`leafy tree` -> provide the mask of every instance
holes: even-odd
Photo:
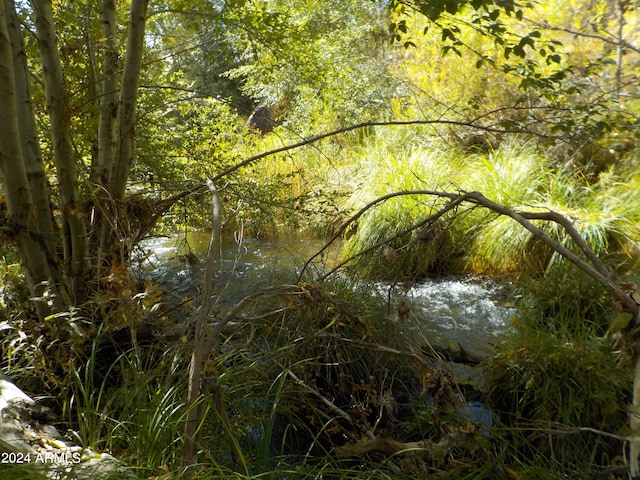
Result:
[[[632,40],[638,27],[637,11],[624,2],[549,2],[537,5],[508,2],[479,1],[447,2],[398,1],[394,3],[392,27],[396,40],[401,41],[409,48],[417,46],[414,56],[428,60],[438,48],[445,56],[426,71],[440,67],[432,75],[445,74],[454,77],[444,79],[444,87],[472,82],[465,90],[458,88],[451,101],[451,93],[437,99],[443,104],[433,109],[458,114],[461,118],[481,120],[482,124],[513,132],[528,133],[547,138],[555,156],[589,172],[598,173],[611,162],[624,156],[637,141],[638,113],[637,105],[639,77],[633,63],[638,51]],[[422,79],[429,78],[439,86],[442,80],[422,73]]]
[[[41,318],[72,303],[83,303],[107,261],[115,264],[123,258],[124,252],[119,243],[126,229],[120,219],[126,219],[124,201],[126,183],[134,156],[137,93],[142,63],[147,0],[134,0],[131,4],[125,39],[119,29],[115,2],[106,0],[100,5],[94,2],[84,5],[88,12],[100,11],[100,17],[93,20],[93,29],[87,23],[71,21],[77,3],[52,5],[48,0],[35,0],[19,13],[30,15],[25,25],[34,28],[39,55],[33,64],[40,66],[47,111],[47,137],[54,166],[57,216],[50,203],[42,154],[37,147],[40,143],[30,91],[30,66],[24,54],[28,51],[22,43],[22,31],[16,6],[11,0],[6,0],[0,13],[2,62],[4,86],[1,101],[6,124],[0,145],[0,168],[8,212],[5,234],[14,239],[20,251],[36,307]],[[60,25],[80,26],[73,39],[57,32]],[[88,148],[76,139],[87,138],[87,132],[98,125]],[[90,84],[73,81],[88,71],[95,73],[84,77],[94,80]],[[117,46],[123,39],[126,46],[122,62]],[[87,113],[90,121],[75,123]],[[102,25],[101,35],[96,35],[96,25]],[[81,39],[90,41],[85,47],[80,47]],[[84,189],[85,182],[89,182],[90,188]],[[50,220],[55,217],[59,226]]]
[[[388,105],[398,86],[393,77],[392,68],[395,58],[390,48],[387,30],[388,11],[383,3],[366,1],[338,2],[327,0],[320,2],[285,2],[250,2],[251,7],[237,12],[235,22],[243,26],[234,39],[235,48],[243,53],[243,63],[226,72],[226,76],[240,81],[244,93],[257,101],[273,104],[284,100],[287,105],[286,126],[300,135],[315,133],[319,130],[389,116]]]

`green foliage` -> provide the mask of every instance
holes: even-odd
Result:
[[[227,72],[228,77],[242,80],[244,92],[253,98],[271,104],[285,99],[287,103],[285,127],[292,130],[295,136],[311,134],[338,124],[349,124],[378,117],[385,109],[385,101],[395,88],[390,69],[391,63],[387,54],[386,27],[387,18],[385,8],[375,2],[336,2],[332,1],[296,3],[282,1],[269,4],[261,2],[249,2],[250,7],[238,13],[245,28],[237,40],[247,60],[244,64]]]
[[[562,268],[556,268],[543,275],[529,277],[520,281],[521,299],[519,303],[519,313],[515,325],[534,331],[541,330],[561,336],[577,336],[584,338],[604,336],[609,327],[609,320],[615,316],[612,299],[603,286],[575,267],[566,265]]]
[[[108,340],[106,336],[98,335],[85,365],[71,372],[73,383],[60,400],[70,426],[74,428],[77,441],[87,448],[119,453],[127,464],[135,468],[141,476],[157,473],[167,466],[176,466],[179,462],[182,424],[186,410],[184,403],[186,392],[183,382],[176,381],[175,377],[185,365],[175,361],[179,353],[178,349],[169,350],[152,347],[137,353],[133,350],[124,352],[114,359],[109,357]]]
[[[397,141],[392,137],[384,137],[342,170],[352,183],[353,192],[344,206],[354,213],[377,198],[395,192],[420,190],[433,191],[480,191],[490,200],[515,210],[534,212],[555,211],[567,216],[595,254],[604,257],[627,251],[640,239],[634,222],[640,207],[635,186],[637,173],[633,172],[616,174],[611,170],[601,173],[593,184],[582,176],[554,168],[553,163],[530,145],[505,144],[487,153],[468,153],[463,150],[444,151],[433,146],[405,141],[403,150],[396,149]],[[511,218],[496,215],[486,209],[463,206],[409,233],[398,235],[444,207],[445,201],[432,194],[399,195],[369,209],[352,226],[344,245],[344,259],[357,255],[354,265],[363,274],[380,278],[394,278],[399,275],[420,276],[431,273],[467,270],[478,273],[527,275],[567,269],[566,261]],[[541,230],[568,248],[577,251],[573,241],[560,225],[547,221],[534,221]]]
[[[561,137],[572,140],[572,161],[591,162],[589,157],[579,158],[583,148],[593,142],[607,148],[633,145],[632,138],[637,130],[637,71],[629,65],[637,51],[611,48],[613,44],[627,45],[639,20],[634,9],[613,9],[604,1],[586,5],[582,2],[548,2],[543,5],[522,4],[517,6],[510,2],[396,2],[392,22],[397,40],[416,48],[408,56],[417,62],[418,68],[407,61],[400,65],[412,85],[421,107],[412,109],[416,116],[424,116],[425,112],[445,112],[448,118],[458,115],[465,119],[481,119],[485,125],[499,126],[510,132],[520,131],[539,134],[550,139]],[[603,31],[616,32],[615,39],[606,37]],[[437,62],[431,61],[440,51],[445,54]]]
[[[408,190],[479,191],[500,204],[526,211],[557,211],[566,215],[596,253],[627,272],[639,238],[640,178],[637,168],[638,73],[633,66],[638,12],[610,10],[610,2],[552,2],[533,6],[506,1],[369,2],[240,0],[228,2],[160,2],[150,16],[137,120],[136,161],[131,171],[130,191],[147,207],[213,176],[245,159],[336,127],[369,120],[443,119],[457,124],[364,129],[254,163],[223,179],[220,186],[225,232],[240,230],[251,236],[274,235],[289,228],[329,232],[378,197]],[[352,224],[344,243],[344,258],[353,257],[351,274],[395,280],[455,272],[519,275],[522,292],[516,335],[506,340],[488,364],[490,401],[505,413],[509,433],[492,433],[493,448],[465,451],[476,478],[559,478],[577,464],[604,463],[604,454],[613,454],[601,436],[578,428],[613,431],[623,422],[627,374],[601,339],[614,316],[611,303],[599,285],[577,273],[517,223],[478,208],[461,207],[406,233],[446,204],[434,195],[405,194],[371,207]],[[408,439],[441,434],[459,424],[433,422],[433,407],[414,395],[420,374],[400,353],[376,349],[372,341],[410,351],[385,316],[385,307],[363,287],[306,284],[302,294],[267,297],[238,325],[206,367],[222,388],[223,409],[203,396],[203,477],[237,478],[221,416],[225,411],[250,465],[259,471],[285,478],[396,478],[370,456],[358,462],[336,460],[329,450],[347,440],[358,440],[360,432],[293,380],[289,372],[355,417],[373,423],[388,389],[407,405],[398,433]],[[2,363],[26,385],[63,393],[65,419],[85,445],[111,450],[148,476],[178,470],[186,353],[179,347],[107,353],[101,349],[110,331],[134,324],[159,303],[151,287],[134,286],[124,266],[116,265],[94,281],[99,287],[88,302],[35,323],[22,275],[3,249],[2,278]],[[83,194],[95,190],[87,181],[96,146],[99,71],[104,43],[93,3],[59,2],[55,5],[66,78],[72,97],[70,112]],[[168,212],[160,229],[209,224],[210,200],[206,195],[189,195]],[[245,129],[247,114],[257,103],[282,106],[281,126],[262,137]],[[535,222],[553,238],[573,249],[573,241],[553,222]],[[43,132],[47,127],[42,86],[34,81],[34,100]],[[25,46],[33,69],[39,67],[32,35]],[[52,169],[51,140],[43,133],[44,162]],[[291,453],[307,461],[305,467],[293,468]],[[118,30],[118,44],[124,48],[124,30]],[[576,430],[557,431],[556,421]],[[515,141],[508,138],[512,133],[526,133]]]
[[[497,352],[486,364],[484,369],[487,374],[486,387],[490,404],[503,413],[502,420],[507,428],[513,432],[510,436],[511,455],[528,465],[552,467],[562,472],[586,472],[596,464],[605,465],[621,448],[618,443],[596,432],[616,432],[627,420],[623,401],[628,391],[629,372],[617,363],[608,343],[598,338],[584,338],[540,330],[526,329],[502,341]]]
[[[456,251],[452,239],[457,229],[449,220],[454,212],[427,224],[416,230],[404,232],[425,219],[444,205],[444,200],[418,194],[407,194],[388,200],[369,209],[351,226],[343,246],[344,259],[354,257],[353,267],[366,277],[391,279],[400,276],[417,277],[444,270],[455,257]],[[355,163],[344,165],[341,175],[351,179],[353,194],[347,199],[345,207],[354,213],[363,208],[378,197],[397,192],[444,189],[455,184],[456,167],[461,158],[452,153],[447,153],[439,149],[412,143],[411,136],[405,139],[385,136],[370,139],[370,147],[363,151],[356,151]]]

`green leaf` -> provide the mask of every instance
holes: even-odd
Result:
[[[456,37],[452,30],[448,28],[444,28],[443,30],[442,28],[442,41],[446,41],[448,39],[452,40],[456,40]]]
[[[513,53],[519,57],[523,58],[525,57],[525,53],[524,48],[520,45],[515,45],[513,48]]]
[[[630,323],[633,318],[633,314],[626,312],[622,312],[617,315],[611,323],[610,327],[614,330],[622,330],[628,327]]]

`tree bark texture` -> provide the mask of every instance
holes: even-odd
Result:
[[[74,282],[74,291],[80,291],[85,280],[84,275],[88,269],[89,254],[87,232],[79,201],[76,157],[73,145],[71,131],[70,104],[57,43],[56,32],[51,0],[31,0],[41,57],[47,107],[49,116],[53,150],[59,188],[59,198],[63,230],[65,265],[70,280]]]
[[[115,151],[118,104],[119,56],[116,44],[116,9],[114,0],[104,0],[101,12],[101,19],[102,33],[104,41],[102,46],[103,54],[102,82],[101,83],[99,103],[98,146],[97,164],[92,167],[92,182],[106,189],[113,164]]]
[[[36,175],[32,177],[33,183],[29,182],[23,154],[23,145],[20,127],[29,123],[28,119],[18,117],[29,113],[29,108],[18,108],[14,59],[14,51],[9,30],[16,27],[15,17],[12,17],[13,5],[10,0],[3,0],[0,4],[0,103],[2,107],[0,111],[0,168],[9,219],[8,227],[11,231],[7,232],[16,241],[24,263],[28,282],[38,314],[43,319],[57,307],[61,306],[62,298],[55,290],[57,286],[53,280],[47,253],[46,239],[39,230],[39,216],[36,212],[36,208],[47,208],[42,205],[34,205],[31,188],[36,185]],[[43,192],[37,192],[38,197],[42,200]],[[52,293],[47,300],[48,293]]]
[[[109,192],[109,182],[115,159],[118,112],[118,88],[120,76],[120,62],[116,42],[117,24],[116,9],[114,0],[103,0],[101,15],[102,34],[104,39],[103,50],[102,82],[100,88],[98,130],[98,152],[92,165],[90,183],[95,187],[93,195],[94,207],[94,244],[98,246],[97,251],[100,258],[96,260],[98,273],[103,264],[102,257],[109,252],[109,240],[114,237],[111,226],[119,223],[114,220],[117,212],[114,200]]]
[[[148,3],[148,0],[132,0],[131,5],[127,49],[124,64],[118,110],[118,135],[115,155],[115,160],[111,174],[110,183],[110,191],[115,201],[120,201],[124,196],[126,184],[134,155],[137,93],[142,65],[142,58],[144,47],[144,37]]]
[[[58,260],[56,250],[56,242],[60,231],[55,227],[51,213],[51,205],[49,199],[49,190],[40,147],[31,95],[30,79],[22,34],[12,0],[4,0],[9,22],[8,26],[12,50],[18,127],[20,138],[22,155],[29,188],[33,204],[37,231],[49,265],[52,284],[58,286],[58,295],[62,295],[62,304],[68,304],[67,293],[63,287],[63,277]]]

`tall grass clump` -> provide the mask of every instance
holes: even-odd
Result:
[[[381,338],[377,333],[383,318],[382,302],[369,292],[346,281],[339,281],[331,285],[301,284],[300,293],[266,297],[255,307],[264,312],[253,325],[256,330],[251,344],[234,343],[228,345],[228,350],[216,367],[230,402],[230,413],[247,449],[254,452],[255,468],[259,471],[284,468],[291,462],[313,462],[328,455],[332,447],[344,443],[354,426],[338,415],[337,411],[323,406],[322,398],[330,399],[335,405],[348,411],[356,418],[368,414],[373,402],[378,403],[379,382],[386,368],[384,356],[353,345]],[[372,321],[374,311],[379,313],[377,322]],[[236,382],[240,375],[244,382]]]
[[[408,231],[444,206],[445,201],[434,195],[418,194],[406,194],[389,199],[365,211],[350,228],[343,246],[343,258],[353,258],[352,267],[365,277],[390,279],[404,276],[419,277],[427,274],[445,270],[457,253],[454,242],[456,230],[451,221],[451,212],[412,231]],[[416,142],[416,138],[404,145],[395,145],[383,136],[374,146],[364,151],[356,166],[352,166],[353,175],[353,192],[345,204],[345,208],[352,212],[360,211],[377,198],[397,192],[406,192],[418,190],[439,190],[456,189],[459,182],[457,175],[463,158],[459,155]]]
[[[545,159],[535,151],[533,146],[527,145],[505,144],[497,150],[488,154],[478,154],[471,157],[466,169],[468,180],[465,184],[466,189],[479,191],[492,201],[515,210],[530,210],[537,209],[541,199],[546,196],[552,174]],[[482,208],[473,213],[474,220],[470,226],[473,230],[472,241],[467,245],[466,254],[467,268],[474,273],[491,274],[510,274],[516,272],[538,271],[545,260],[539,258],[538,253],[530,250],[531,234],[511,218],[494,214],[486,209]]]
[[[558,171],[554,177],[555,181],[547,197],[541,201],[537,208],[555,211],[567,217],[592,251],[608,263],[622,257],[626,258],[640,239],[640,229],[637,222],[640,212],[640,194],[636,188],[638,181],[638,173],[634,171],[624,172],[616,172],[613,168],[600,173],[596,182],[590,183],[580,174]],[[540,223],[540,228],[567,248],[577,251],[575,243],[561,226],[552,222]],[[566,268],[566,263],[558,254],[547,249],[544,256],[547,270],[554,268]]]
[[[178,465],[182,442],[182,423],[185,414],[186,378],[182,372],[188,367],[175,347],[167,349],[149,346],[143,349],[126,350],[114,357],[105,335],[99,335],[94,342],[91,353],[84,366],[71,371],[72,382],[61,398],[64,419],[75,432],[75,440],[85,447],[100,451],[106,450],[117,456],[141,475],[147,476],[174,468]]]
[[[320,478],[326,473],[342,478],[413,478],[410,473],[435,473],[446,459],[430,459],[428,454],[418,460],[389,459],[390,465],[378,453],[364,454],[352,458],[339,455],[336,450],[345,445],[357,443],[372,434],[404,441],[417,441],[427,438],[435,438],[466,427],[467,423],[455,415],[459,398],[445,375],[435,366],[414,354],[407,340],[387,317],[386,301],[370,285],[338,278],[322,283],[301,283],[281,294],[266,295],[245,312],[236,329],[215,360],[215,368],[224,395],[227,414],[245,454],[249,467],[254,474],[282,478]],[[470,447],[469,455],[473,464],[477,450]],[[474,434],[467,432],[469,436],[470,445],[474,443]]]
[[[616,316],[614,301],[609,292],[597,281],[573,266],[566,266],[566,268],[554,268],[544,274],[521,279],[518,287],[520,294],[519,309],[522,313],[517,323],[518,327],[534,330],[538,329],[559,335],[577,336],[580,338],[601,337],[605,335],[612,319]]]
[[[622,442],[616,439],[616,434],[625,424],[627,418],[626,407],[630,377],[629,370],[619,365],[608,341],[601,338],[560,335],[555,331],[522,328],[498,346],[497,353],[485,363],[487,397],[490,404],[500,415],[509,442],[506,462],[523,462],[527,465],[545,466],[576,478],[581,478],[611,464],[611,460],[622,452]]]
[[[507,145],[488,155],[479,155],[468,163],[469,182],[465,184],[465,189],[478,190],[490,199],[517,211],[541,212],[554,211],[566,216],[596,254],[605,257],[629,250],[640,238],[637,220],[640,207],[638,190],[634,186],[638,181],[636,172],[618,173],[611,170],[600,173],[597,183],[589,183],[583,174],[551,167],[551,161],[528,146],[521,147]],[[553,268],[566,269],[567,264],[562,257],[509,217],[495,216],[480,208],[475,214],[475,225],[473,239],[466,252],[469,269],[475,273],[528,275],[541,273]],[[554,222],[541,220],[532,222],[551,238],[568,248],[577,251],[575,244],[562,226]]]

